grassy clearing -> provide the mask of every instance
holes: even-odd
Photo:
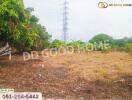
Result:
[[[88,53],[75,54],[60,56],[52,57],[44,61],[39,60],[33,61],[32,60],[24,62],[21,56],[20,55],[16,56],[13,56],[13,60],[11,61],[7,61],[5,57],[5,59],[1,59],[0,78],[1,78],[0,83],[0,87],[4,87],[13,88],[17,90],[15,91],[38,91],[42,92],[45,97],[49,97],[50,98],[55,97],[68,98],[66,97],[79,98],[83,97],[85,98],[89,98],[89,96],[98,100],[101,99],[105,99],[116,98],[120,100],[131,100],[132,98],[132,56],[127,53],[123,52],[112,52],[108,53],[94,52],[86,52]]]

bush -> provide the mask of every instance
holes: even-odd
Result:
[[[107,47],[109,48],[105,48],[101,50],[102,52],[103,53],[107,53],[113,50],[112,49],[111,47]]]
[[[100,42],[104,42],[109,41],[110,44],[114,44],[114,40],[111,36],[104,34],[99,34],[95,36],[88,42],[93,43],[95,43],[95,41],[98,45]]]
[[[57,40],[55,40],[50,44],[50,48],[57,48],[57,49],[61,47],[65,47],[66,45],[66,43],[62,41],[55,39]]]
[[[85,47],[85,43],[79,40],[80,41],[74,41],[67,43],[67,46],[70,46],[74,48],[75,49],[83,49]]]
[[[131,52],[132,54],[132,43],[128,43],[127,45],[126,43],[126,50],[127,52]]]
[[[87,44],[86,45],[86,50],[90,51],[94,50],[94,44],[93,43],[89,43]]]

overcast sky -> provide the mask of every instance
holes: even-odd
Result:
[[[81,40],[86,41],[90,39],[95,35],[99,33],[104,33],[110,35],[115,38],[121,38],[127,36],[132,36],[132,6],[130,7],[109,7],[105,9],[102,9],[98,8],[98,4],[99,0],[67,0],[69,1],[69,26],[69,40]],[[33,14],[34,14],[40,19],[40,23],[45,26],[48,32],[52,35],[53,39],[61,39],[62,37],[62,8],[63,0],[24,0],[25,6],[28,7],[33,7],[35,10]],[[132,0],[104,0],[105,2],[112,3],[128,3],[132,4]]]

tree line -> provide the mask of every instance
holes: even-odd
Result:
[[[81,49],[87,46],[87,48],[92,48],[94,44],[98,45],[102,44],[105,42],[109,43],[109,48],[100,48],[102,47],[98,46],[97,50],[105,51],[109,51],[114,49],[119,50],[123,50],[132,51],[132,37],[127,37],[120,39],[115,39],[108,35],[104,34],[99,34],[95,36],[90,40],[88,42],[78,41],[74,41],[66,42],[59,40],[50,41],[51,37],[48,32],[47,32],[45,27],[40,24],[39,25],[39,20],[35,15],[31,15],[34,10],[33,8],[25,8],[23,1],[24,0],[0,0],[0,46],[8,42],[13,48],[16,48],[19,52],[26,51],[37,50],[41,50],[45,48],[56,48],[68,46],[72,46],[72,47]]]
[[[85,48],[87,49],[106,52],[114,50],[119,51],[123,51],[132,52],[132,37],[125,37],[121,39],[115,39],[112,37],[106,34],[101,33],[97,35],[96,35],[90,40],[88,42],[84,42],[80,40],[78,41],[64,42],[59,40],[55,40],[51,43],[50,48],[58,48],[62,47],[71,46],[78,49],[85,49]],[[106,47],[107,45],[107,49]],[[97,49],[94,49],[95,48]]]

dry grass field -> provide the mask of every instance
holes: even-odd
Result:
[[[7,57],[1,58],[0,59],[0,88],[14,88],[16,92],[17,91],[35,91],[42,92],[44,97],[51,98],[67,98],[67,100],[70,100],[72,97],[72,100],[132,100],[132,56],[127,53],[123,52],[112,52],[108,53],[94,52],[86,52],[88,53],[83,53],[77,54],[77,53],[61,56],[51,57],[45,60],[35,60],[23,61],[23,57],[20,55],[15,55],[13,56],[11,61],[7,60]]]

